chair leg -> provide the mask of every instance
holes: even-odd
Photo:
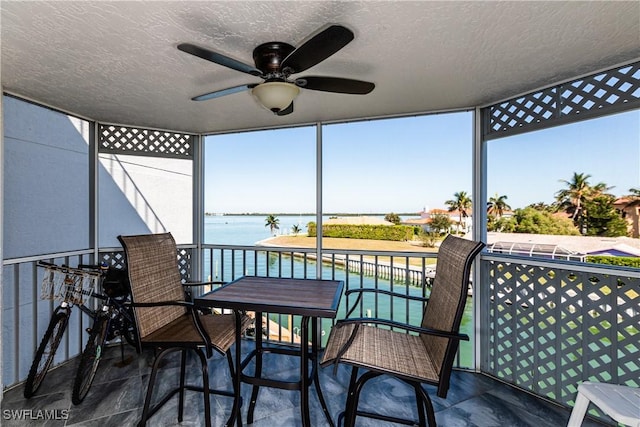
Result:
[[[416,392],[416,397],[419,405],[426,409],[427,420],[430,427],[436,427],[435,412],[430,398],[419,383],[414,385]],[[423,411],[419,411],[421,425],[424,425],[424,418]]]
[[[238,427],[242,427],[241,409],[241,405],[242,401],[240,395],[239,380],[240,379],[236,376],[240,374],[235,370],[234,363],[230,349],[226,353],[228,362],[233,386],[234,396],[234,400],[231,415],[226,425],[226,426],[230,427],[234,425],[235,422]]]
[[[252,424],[254,420],[254,412],[257,401],[260,386],[255,384],[252,387],[252,389],[249,406],[247,414],[247,423]],[[261,378],[262,374],[262,356],[263,358],[262,348],[259,348],[256,355],[255,364],[254,374],[256,378]]]
[[[419,384],[414,384],[415,393],[416,397],[417,410],[419,422],[419,426],[422,427],[426,427],[425,404],[423,403],[423,399],[418,388],[421,388]]]
[[[181,422],[183,421],[184,407],[185,383],[186,361],[186,349],[181,349],[181,361],[179,391],[178,417],[178,421]]]
[[[339,427],[344,416],[345,427],[354,427],[357,416],[370,418],[393,423],[416,426],[416,420],[400,418],[375,412],[363,411],[358,411],[359,398],[365,384],[370,380],[384,374],[372,371],[367,371],[358,378],[358,369],[352,366],[352,371],[349,386],[345,411],[340,414],[338,418],[338,425]],[[426,427],[428,422],[429,427],[436,427],[436,423],[434,409],[429,396],[424,390],[419,382],[401,380],[414,388],[419,420],[417,425],[421,427]]]
[[[155,356],[147,388],[141,419],[138,424],[138,427],[145,426],[148,419],[150,415],[149,412],[152,394],[156,379],[158,370],[165,355],[176,350],[173,348],[169,348],[163,350],[158,353],[154,349]]]
[[[568,422],[567,427],[580,427],[585,416],[590,402],[588,398],[583,394],[578,391],[577,397]]]
[[[338,422],[340,423],[340,419],[342,415],[344,415],[345,421],[345,427],[352,427],[355,423],[355,411],[357,408],[357,401],[354,402],[354,392],[357,378],[358,374],[358,368],[354,366],[352,368],[348,390],[346,403],[345,407],[345,411],[340,415]],[[354,409],[354,403],[356,407]]]
[[[196,349],[195,352],[199,357],[201,362],[201,366],[203,383],[203,392],[205,415],[205,427],[211,427],[210,393],[209,379],[207,359],[206,357],[201,349]]]
[[[354,427],[356,418],[358,414],[357,408],[358,406],[360,394],[364,386],[367,381],[381,375],[381,373],[369,371],[360,376],[353,384],[353,387],[350,386],[348,399],[352,400],[351,404],[349,404],[349,408],[345,425],[349,427]],[[362,415],[371,417],[373,415],[378,418],[376,415],[369,413],[362,413]],[[379,417],[379,419],[385,419],[385,417]],[[353,372],[352,374],[352,380],[354,379]]]

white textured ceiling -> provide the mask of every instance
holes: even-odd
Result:
[[[3,90],[99,121],[202,133],[447,110],[485,105],[564,80],[640,58],[640,1],[569,2],[407,1],[283,2],[243,1],[223,2],[165,1],[153,2],[59,1],[35,2],[2,0],[1,6],[1,66]],[[253,47],[268,41],[285,41],[296,46],[327,23],[340,23],[355,32],[355,39],[336,54],[299,76],[322,75],[359,79],[374,82],[377,88],[369,95],[348,95],[302,90],[292,115],[279,117],[258,106],[248,91],[198,103],[189,99],[196,95],[247,83],[259,83],[261,79],[191,56],[175,48],[181,41],[196,44],[250,64]]]

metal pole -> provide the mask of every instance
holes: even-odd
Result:
[[[323,210],[322,201],[322,127],[321,123],[317,123],[316,126],[316,222],[317,226],[316,228],[317,232],[316,241],[316,278],[321,280],[322,276],[322,214]]]
[[[204,240],[204,138],[201,134],[194,137],[192,168],[192,187],[193,195],[192,208],[193,212],[192,217],[192,239],[195,246],[191,261],[192,265],[191,277],[191,281],[204,281],[203,272],[203,257],[204,255],[202,247]]]
[[[473,159],[473,187],[472,202],[474,207],[472,238],[487,243],[487,238],[486,226],[487,222],[487,213],[485,208],[487,200],[487,142],[484,138],[485,117],[481,108],[475,108],[474,113]],[[481,340],[488,335],[482,333],[488,326],[488,290],[489,277],[486,273],[487,269],[483,269],[482,254],[479,255],[474,263],[473,270],[473,293],[474,333],[474,351],[473,368],[480,371],[483,366],[482,357],[486,357],[489,345]]]

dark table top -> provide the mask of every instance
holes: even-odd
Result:
[[[298,279],[251,276],[244,276],[204,295],[194,299],[195,304],[206,306],[229,309],[299,315],[314,317],[335,318],[342,293],[344,282],[339,280]]]

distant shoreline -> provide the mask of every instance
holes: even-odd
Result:
[[[278,216],[315,216],[317,213],[215,213],[205,212],[205,216],[267,216],[271,215]],[[323,213],[322,216],[339,216],[343,217],[348,216],[384,216],[392,212],[383,212],[385,213]],[[420,214],[416,212],[406,213],[399,213],[393,212],[394,213],[400,216],[415,216]]]

